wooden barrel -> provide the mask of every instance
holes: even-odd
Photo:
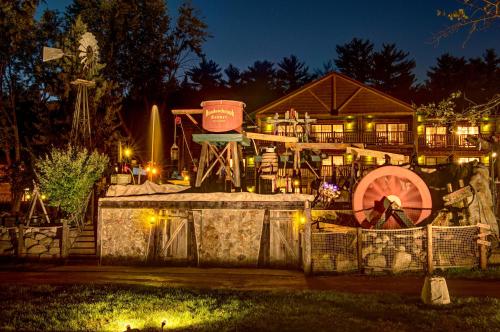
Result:
[[[276,173],[278,170],[278,155],[274,152],[264,152],[262,156],[260,171],[263,173]]]

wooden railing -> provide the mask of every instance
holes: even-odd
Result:
[[[427,135],[419,135],[418,139],[418,143],[420,148],[440,148],[444,149],[448,148],[461,149],[476,149],[480,146],[477,142],[477,138],[487,138],[482,134],[477,135],[459,134],[429,134]]]
[[[356,131],[352,132],[321,132],[311,133],[308,139],[309,142],[324,143],[364,143],[374,145],[409,145],[413,144],[413,133],[410,131],[382,132],[361,132]],[[297,133],[298,142],[305,142],[305,137],[304,133]],[[281,135],[285,133],[278,133]]]

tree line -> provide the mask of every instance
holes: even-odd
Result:
[[[335,70],[405,101],[419,104],[440,101],[459,89],[470,102],[483,103],[498,92],[500,84],[500,58],[495,50],[485,50],[483,56],[467,59],[447,54],[440,56],[428,71],[425,82],[417,82],[414,72],[416,64],[410,54],[391,42],[376,46],[371,41],[357,38],[336,47],[336,54],[325,60],[322,68],[312,69],[295,55],[286,55],[276,63],[264,59],[258,60],[246,68],[238,68],[233,65],[223,68],[204,54],[204,44],[211,37],[209,28],[196,8],[188,1],[180,5],[174,14],[164,0],[74,0],[63,13],[48,9],[36,17],[39,0],[14,0],[0,2],[0,151],[0,163],[14,168],[14,179],[23,161],[28,164],[33,158],[48,151],[49,147],[66,145],[70,130],[76,92],[71,82],[79,76],[78,39],[87,30],[96,36],[100,48],[99,73],[93,78],[96,82],[91,101],[94,141],[97,149],[113,157],[117,140],[124,139],[146,128],[151,106],[156,103],[164,113],[171,108],[196,107],[203,99],[235,99],[247,102],[247,110],[251,111],[294,90],[315,79]],[[61,48],[67,56],[57,61],[42,62],[42,46]],[[173,119],[166,117],[169,124]],[[15,184],[20,188],[25,184]]]

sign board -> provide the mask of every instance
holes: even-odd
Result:
[[[233,130],[240,130],[243,122],[243,110],[246,105],[242,102],[230,100],[213,100],[201,102],[201,106],[203,107],[202,125],[205,130],[212,132],[225,132]]]
[[[491,226],[487,224],[481,223],[476,224],[477,227],[487,229],[491,229]]]
[[[489,246],[492,244],[488,241],[482,240],[477,240],[477,243],[481,245]]]
[[[471,186],[466,186],[444,196],[443,195],[444,205],[447,206],[452,205],[456,203],[461,202],[465,199],[473,196],[473,194]]]

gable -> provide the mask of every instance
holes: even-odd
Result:
[[[389,113],[393,115],[410,115],[414,113],[413,108],[408,104],[373,88],[356,81],[344,75],[336,73],[332,73],[326,76],[308,84],[301,88],[253,112],[259,117],[264,115],[270,115],[276,113],[283,113],[292,107],[300,113],[308,112],[311,116],[320,118],[332,115],[344,115],[369,114],[373,115]]]

